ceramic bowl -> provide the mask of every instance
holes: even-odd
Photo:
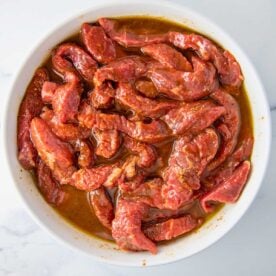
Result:
[[[19,69],[11,89],[4,114],[3,130],[4,138],[5,156],[12,183],[31,214],[38,224],[58,240],[90,256],[95,260],[112,264],[128,266],[156,265],[168,263],[188,257],[206,248],[221,238],[234,226],[247,210],[259,190],[267,164],[270,148],[270,119],[269,108],[264,90],[260,80],[253,66],[247,57],[234,40],[230,38],[228,34],[208,19],[182,5],[178,5],[170,2],[141,0],[137,1],[122,1],[118,0],[92,7],[81,14],[76,15],[50,31],[29,53],[28,57]],[[100,17],[116,17],[128,15],[145,15],[163,17],[182,24],[208,36],[218,42],[235,56],[241,66],[250,100],[253,116],[255,142],[252,157],[252,171],[247,184],[238,202],[232,205],[227,205],[197,231],[187,236],[159,246],[158,255],[153,255],[147,252],[127,252],[119,250],[115,244],[92,237],[78,230],[59,216],[44,200],[36,188],[29,173],[23,170],[17,160],[17,145],[16,141],[17,123],[17,112],[26,88],[35,70],[42,62],[54,46],[79,30],[82,23],[95,21]]]

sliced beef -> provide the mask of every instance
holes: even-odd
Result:
[[[72,148],[69,144],[62,141],[53,133],[51,129],[45,121],[37,117],[35,117],[31,122],[31,126],[30,130],[32,142],[33,142],[38,154],[44,163],[50,168],[52,172],[54,177],[62,184],[68,184],[72,175],[76,168],[73,165],[73,152]]]
[[[52,62],[53,66],[60,74],[64,76],[68,72],[72,72],[74,73],[79,72],[82,77],[88,82],[92,82],[95,72],[97,68],[97,64],[95,60],[79,46],[73,43],[62,43],[53,53],[52,58]]]
[[[89,168],[91,169],[83,168],[85,169],[80,169],[73,174],[72,177],[70,184],[78,189],[86,191],[92,191],[96,189],[97,189],[103,185],[107,187],[113,187],[117,185],[117,181],[121,176],[123,171],[121,167],[117,164],[108,165],[110,164],[106,165],[102,165],[97,167]]]
[[[165,101],[149,99],[145,97],[138,95],[132,85],[128,83],[119,83],[119,86],[116,92],[115,100],[121,105],[133,111],[138,115],[144,117],[157,118],[165,114],[170,110],[178,106],[179,103],[171,101]]]
[[[99,109],[106,109],[111,107],[113,103],[115,95],[115,91],[110,83],[103,83],[102,85],[98,86],[97,86],[89,93],[89,97],[90,101],[94,108]]]
[[[52,104],[54,110],[56,114],[56,119],[62,123],[70,122],[75,121],[75,117],[77,113],[81,94],[83,90],[81,82],[78,76],[74,72],[68,71],[64,71],[64,84],[56,84],[58,83],[48,81],[44,82],[41,93],[42,99],[46,104]]]
[[[188,212],[195,203],[192,199],[190,202],[188,202],[178,209],[177,210],[163,209],[153,208],[149,208],[149,209],[147,213],[143,218],[143,222],[146,228],[148,225],[152,225],[158,222],[170,219],[171,218],[176,218],[182,216]]]
[[[78,119],[81,125],[90,128],[97,128],[101,130],[118,130],[123,132],[133,138],[142,141],[150,143],[161,141],[169,137],[170,133],[165,124],[165,123],[159,120],[154,120],[149,123],[145,123],[141,121],[135,121],[135,122],[127,120],[124,116],[121,116],[117,114],[106,114],[97,112],[90,106],[86,103],[83,103],[79,112]]]
[[[83,23],[81,29],[81,37],[84,44],[89,53],[100,63],[106,64],[112,61],[116,58],[116,53],[115,46],[112,40],[106,36],[105,32],[103,28],[99,26],[92,26],[87,23]]]
[[[154,85],[152,81],[148,80],[146,80],[140,79],[135,82],[135,87],[138,91],[144,95],[149,98],[154,98],[158,96],[159,94],[159,93]]]
[[[171,136],[170,132],[162,121],[158,120],[151,120],[153,121],[149,123],[145,123],[141,121],[139,121],[133,122],[128,120],[123,117],[121,117],[121,123],[122,124],[118,125],[118,129],[133,138],[143,142],[152,143],[158,142],[170,137]]]
[[[240,67],[238,63],[232,55],[227,51],[221,49],[208,39],[200,35],[192,34],[188,34],[176,32],[169,32],[168,37],[169,41],[175,46],[182,49],[191,49],[195,51],[203,61],[211,61],[214,65],[218,71],[221,83],[237,88],[242,84],[243,78]]]
[[[116,154],[120,147],[121,141],[120,133],[116,130],[101,130],[97,128],[94,128],[93,131],[94,136],[97,142],[97,146],[95,152],[97,156],[100,156],[106,158],[110,158],[114,156]]]
[[[91,143],[87,140],[77,140],[75,144],[75,151],[77,151],[79,153],[78,158],[78,164],[80,168],[90,168],[94,165],[95,161],[93,145],[92,147]]]
[[[33,118],[39,115],[43,107],[43,104],[41,96],[41,90],[44,82],[49,80],[49,78],[47,70],[43,68],[36,69],[36,71],[30,83],[27,88],[25,95],[21,103],[18,114],[17,137],[18,155],[18,159],[20,163],[25,169],[29,170],[33,168],[36,164],[37,152],[31,140],[30,135],[30,125]]]
[[[215,105],[213,101],[207,100],[203,100],[190,103],[184,103],[180,105],[180,107],[170,110],[166,115],[161,118],[169,127],[172,131],[173,134],[178,135],[189,133],[195,134],[199,132],[208,127],[222,115],[225,113],[225,109],[223,106],[219,106]]]
[[[137,160],[137,165],[142,168],[147,168],[153,165],[154,163],[157,159],[157,153],[153,146],[142,142],[140,142],[126,135],[124,137],[124,146],[131,152],[135,154],[139,157]]]
[[[214,157],[218,149],[219,144],[219,140],[217,135],[215,131],[211,128],[207,128],[196,136],[191,139],[187,137],[183,137],[177,140],[174,145],[173,151],[169,159],[168,163],[168,167],[165,171],[163,175],[164,179],[168,186],[172,185],[173,188],[175,185],[186,186],[187,189],[197,190],[200,186],[199,179],[201,175],[204,171],[207,165]]]
[[[104,29],[111,39],[117,42],[121,45],[125,47],[142,47],[150,44],[157,43],[165,42],[167,38],[166,34],[151,34],[139,35],[132,32],[130,32],[124,28],[119,28],[118,24],[116,20],[104,18],[101,18],[98,20],[100,24]]]
[[[176,141],[171,155],[168,162],[168,167],[163,172],[163,180],[159,178],[155,178],[147,181],[138,186],[138,188],[132,191],[126,191],[123,197],[145,203],[153,208],[176,210],[193,199],[193,191],[200,189],[200,178],[207,165],[214,157],[217,151],[219,142],[216,132],[212,129],[207,129],[202,132],[193,138],[183,137]]]
[[[190,63],[185,56],[180,53],[180,52],[168,45],[163,43],[159,43],[161,44],[152,44],[145,46],[141,48],[142,53],[143,53],[150,56],[158,61],[166,67],[171,68],[182,71],[192,71],[192,67]]]
[[[125,185],[121,184],[128,180],[135,181],[141,181],[145,178],[139,178],[140,177],[136,168],[136,164],[139,163],[139,158],[136,156],[130,156],[123,161],[121,160],[112,164],[101,165],[96,167],[90,168],[86,168],[80,169],[73,174],[70,184],[78,189],[86,191],[91,191],[96,189],[100,187],[100,186],[104,186],[108,188],[112,188],[119,185]],[[139,184],[136,182],[137,186]],[[137,179],[135,180],[136,175]]]
[[[132,200],[137,202],[141,202],[149,206],[160,209],[166,209],[166,207],[164,203],[164,199],[162,195],[162,188],[164,183],[162,179],[160,178],[154,178],[141,183],[140,185],[134,186],[134,189],[126,189],[122,190],[124,198]]]
[[[221,182],[213,187],[213,189],[202,197],[201,202],[202,209],[207,213],[214,211],[214,203],[233,203],[237,201],[247,181],[251,166],[249,161],[243,161],[233,172],[230,176],[226,178]]]
[[[165,95],[170,98],[178,100],[190,101],[194,101],[202,98],[207,96],[216,89],[218,85],[216,77],[216,71],[214,67],[211,63],[205,62],[194,56],[192,57],[193,71],[191,72],[186,72],[178,71],[174,69],[162,68],[153,66],[153,69],[148,70],[147,75],[152,81],[159,92]]]
[[[73,142],[79,139],[84,139],[88,138],[91,134],[91,129],[90,129],[78,126],[80,125],[67,123],[66,124],[59,122],[59,121],[55,115],[53,110],[46,108],[44,108],[42,114],[41,112],[40,116],[43,120],[47,122],[47,123],[51,128],[51,129],[55,134],[57,136],[64,141],[69,142]]]
[[[201,220],[196,219],[191,216],[189,214],[182,217],[174,219],[170,219],[164,222],[158,223],[151,226],[145,228],[143,231],[146,236],[153,241],[157,241],[170,240],[176,237],[184,234],[189,232],[193,230],[201,224]]]
[[[250,158],[253,149],[254,139],[251,135],[249,135],[244,137],[237,148],[233,153],[228,159],[228,162],[240,162]]]
[[[54,82],[49,81],[45,81],[43,84],[41,92],[41,96],[44,103],[49,104],[53,103],[52,102],[53,97],[55,93],[55,92],[59,86],[60,85]]]
[[[146,174],[142,171],[141,170],[137,172],[135,167],[137,160],[136,162],[135,158],[131,158],[133,159],[129,159],[129,161],[126,165],[127,172],[124,178],[120,178],[118,181],[118,186],[120,193],[126,193],[131,192],[135,190],[143,183],[144,183]],[[132,165],[131,161],[135,162]]]
[[[56,206],[60,205],[61,204],[66,200],[67,196],[67,195],[61,188],[57,181],[53,178],[52,173],[49,167],[44,164],[42,160],[40,160],[38,164],[37,170],[36,172],[38,180],[37,184],[40,191],[47,202]]]
[[[253,138],[250,136],[244,138],[239,146],[227,160],[221,165],[211,172],[207,172],[207,176],[205,176],[201,181],[205,184],[205,188],[209,189],[216,185],[220,184],[224,182],[230,177],[237,166],[242,162],[248,159],[249,159],[250,156],[252,152],[253,144]]]
[[[124,250],[157,252],[156,242],[173,239],[202,225],[204,213],[212,213],[219,203],[233,203],[237,201],[249,177],[251,166],[249,161],[253,146],[253,138],[240,132],[241,120],[238,102],[231,95],[238,96],[243,79],[240,66],[232,55],[205,37],[191,33],[169,32],[156,35],[154,28],[127,24],[121,25],[119,20],[102,18],[94,24],[83,23],[81,27],[81,45],[66,42],[57,46],[52,53],[52,80],[50,80],[46,69],[41,68],[37,70],[27,89],[18,114],[18,158],[24,168],[34,170],[38,180],[37,186],[47,202],[56,206],[60,205],[70,196],[61,185],[69,185],[86,193],[92,212],[103,226],[110,230],[113,238],[120,248]]]
[[[146,213],[148,209],[146,205],[140,202],[129,201],[119,198],[117,204],[115,214],[115,218],[112,223],[112,236],[115,240],[118,245],[121,249],[136,251],[140,251],[147,250],[154,254],[158,251],[155,244],[145,236],[141,229],[141,222],[143,217]]]
[[[121,182],[125,181],[125,179],[129,179],[133,180],[134,178],[137,174],[137,170],[136,165],[139,159],[139,157],[137,156],[131,155],[129,156],[128,156],[121,167],[122,171],[122,177],[120,178],[118,183]]]
[[[147,71],[147,66],[146,62],[142,57],[138,56],[128,56],[117,59],[98,69],[95,74],[94,81],[95,85],[98,86],[102,84],[105,80],[111,80],[117,82],[132,82],[141,77],[144,76]]]
[[[221,142],[219,150],[215,158],[208,166],[208,171],[212,171],[222,163],[233,151],[236,145],[240,129],[241,122],[240,111],[239,106],[236,100],[228,93],[221,89],[220,89],[215,92],[210,96],[218,103],[224,107],[226,112],[224,114],[216,124],[216,128],[221,136]]]
[[[61,123],[72,122],[76,121],[76,116],[78,112],[78,109],[80,101],[80,95],[83,90],[79,78],[74,73],[70,72],[65,72],[65,84],[59,86],[56,90],[52,98],[52,106],[54,111],[57,118]]]
[[[113,205],[109,196],[103,187],[101,187],[97,189],[90,192],[89,193],[89,200],[92,207],[98,219],[103,226],[111,230],[112,222],[114,218],[114,214]]]

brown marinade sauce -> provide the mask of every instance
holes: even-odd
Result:
[[[110,231],[103,227],[98,220],[89,204],[87,193],[76,189],[70,186],[63,186],[64,190],[69,193],[69,199],[59,206],[58,207],[54,207],[61,216],[77,228],[89,234],[105,239],[112,240]],[[190,33],[194,31],[183,26],[166,20],[162,18],[157,18],[142,16],[137,16],[135,17],[123,17],[117,18],[121,24],[138,33],[164,33],[168,31],[178,31]],[[243,137],[253,134],[253,126],[252,117],[249,100],[244,85],[240,94],[236,99],[240,105],[241,113],[241,129],[239,137],[239,141],[241,141]],[[168,160],[173,145],[173,141],[171,139],[156,145],[158,153],[164,160]],[[61,81],[60,77],[55,74],[52,69],[51,58],[50,56],[43,65],[49,69],[51,80],[58,82]],[[196,217],[204,217],[204,213],[197,202],[187,212]],[[79,36],[79,32],[64,41],[65,42],[74,42],[82,46]],[[123,157],[127,152],[122,151],[113,158],[112,157],[112,162]],[[140,52],[136,49],[132,49],[129,54],[140,54]],[[111,162],[110,160],[106,161],[102,159],[97,161],[100,163],[106,163]],[[214,216],[214,213],[211,214],[205,217],[205,221]],[[222,205],[218,205],[217,211],[221,209]],[[86,92],[92,87],[85,87]]]

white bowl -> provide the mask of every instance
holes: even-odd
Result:
[[[45,229],[60,241],[90,256],[95,260],[112,264],[130,266],[155,265],[168,263],[188,257],[204,249],[214,243],[229,231],[238,221],[249,207],[257,193],[262,181],[269,157],[271,133],[269,108],[263,87],[251,63],[236,43],[221,29],[207,19],[183,6],[168,2],[140,0],[138,1],[112,1],[112,3],[95,6],[83,13],[67,20],[63,24],[58,26],[47,35],[30,51],[29,55],[18,72],[11,89],[5,111],[3,124],[4,134],[5,157],[13,184],[23,200],[27,208],[35,220]],[[139,252],[135,253],[121,251],[113,244],[87,235],[73,227],[60,217],[44,200],[35,187],[30,174],[26,171],[22,170],[17,158],[16,132],[17,124],[17,112],[26,87],[34,72],[55,45],[59,43],[78,30],[83,22],[92,22],[101,17],[123,16],[124,15],[142,15],[161,16],[183,24],[204,34],[217,41],[234,55],[240,64],[244,75],[246,88],[249,94],[250,101],[253,114],[255,143],[252,158],[253,169],[249,180],[239,200],[236,204],[225,206],[214,218],[203,225],[199,231],[188,236],[158,247],[158,255],[152,255],[147,252]]]

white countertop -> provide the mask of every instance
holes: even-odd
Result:
[[[3,169],[3,159],[0,160],[1,183],[0,196],[0,275],[92,275],[167,275],[171,272],[175,275],[276,275],[276,186],[275,182],[276,176],[276,127],[273,131],[272,150],[270,164],[261,189],[255,201],[241,221],[223,238],[213,246],[190,258],[170,265],[148,268],[127,268],[105,265],[93,262],[92,260],[61,245],[35,224],[26,212],[13,190],[11,181]],[[214,0],[205,1],[195,0],[173,0],[196,10],[212,19],[232,35],[252,60],[262,80],[268,95],[272,117],[272,124],[276,126],[276,15],[276,1],[270,0],[232,0],[228,1]],[[50,0],[45,1],[25,0],[0,0],[0,105],[4,105],[14,73],[26,55],[29,48],[49,30],[66,17],[93,5],[97,1],[87,0],[68,0],[64,1]],[[4,109],[0,106],[0,112]]]

